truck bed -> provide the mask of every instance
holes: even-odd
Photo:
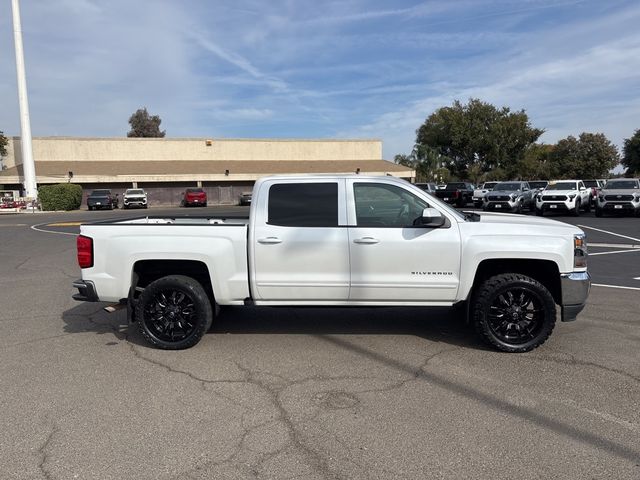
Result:
[[[208,270],[219,303],[240,305],[249,295],[247,248],[248,217],[166,216],[145,216],[136,218],[111,220],[81,225],[80,234],[93,238],[93,250],[99,253],[94,256],[95,265],[83,270],[83,278],[92,278],[97,275],[100,287],[97,293],[101,301],[117,301],[127,297],[136,263],[159,261],[194,261],[203,263]]]

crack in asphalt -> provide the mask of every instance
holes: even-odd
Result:
[[[53,475],[44,467],[49,459],[49,455],[47,451],[52,441],[54,436],[59,430],[58,426],[54,423],[50,432],[45,440],[45,441],[37,451],[41,458],[38,464],[38,468],[42,473],[45,479],[50,480],[54,479]]]
[[[565,352],[560,352],[556,351],[559,355],[563,355],[570,358],[552,357],[544,354],[532,356],[530,358],[537,361],[545,361],[559,365],[583,366],[587,367],[591,367],[611,373],[626,377],[636,382],[640,382],[640,377],[631,374],[615,368],[584,360],[578,359],[575,355]]]

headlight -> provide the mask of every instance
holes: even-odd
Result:
[[[599,195],[598,198],[600,201],[604,201],[604,197],[603,195]]]
[[[574,199],[576,196],[576,194],[572,194],[568,196],[570,200],[574,200]]]
[[[585,234],[575,234],[574,237],[574,267],[579,268],[587,268],[587,258],[588,254]]]

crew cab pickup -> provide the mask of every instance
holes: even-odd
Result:
[[[450,204],[454,204],[459,207],[464,207],[473,200],[474,188],[472,184],[464,182],[455,182],[453,183],[447,183],[444,189],[436,191],[436,196],[445,202]]]
[[[76,300],[127,303],[129,317],[149,343],[157,348],[178,349],[194,346],[210,327],[220,305],[295,306],[387,306],[460,307],[481,338],[499,350],[522,353],[540,345],[549,337],[556,321],[556,305],[560,305],[562,321],[574,320],[585,304],[590,286],[584,233],[578,227],[543,218],[491,213],[461,213],[412,184],[392,177],[343,176],[268,176],[256,181],[249,216],[236,218],[152,216],[84,224],[77,239],[78,261],[83,277],[74,283]]]

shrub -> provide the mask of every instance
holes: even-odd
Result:
[[[74,210],[80,207],[82,199],[82,187],[76,184],[66,183],[67,184],[46,185],[38,188],[38,197],[43,210],[49,211],[54,210]]]

